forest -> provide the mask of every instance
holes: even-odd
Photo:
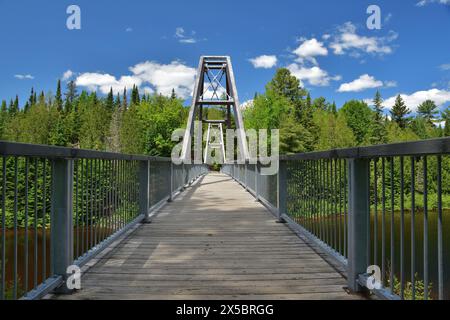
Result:
[[[101,97],[95,92],[89,92],[84,90],[79,93],[74,81],[68,82],[64,92],[58,80],[55,94],[51,93],[38,92],[32,87],[29,98],[21,103],[18,96],[8,102],[3,99],[0,111],[0,139],[7,141],[51,145],[116,152],[162,156],[169,156],[175,143],[171,141],[172,130],[185,127],[188,109],[173,91],[170,98],[159,94],[140,94],[137,87],[115,94],[111,90],[108,95]],[[441,112],[433,101],[425,101],[418,108],[417,112],[414,116],[399,95],[395,104],[389,112],[385,112],[382,96],[378,91],[374,94],[373,108],[363,101],[351,100],[340,107],[322,97],[312,98],[309,92],[300,86],[300,82],[286,69],[281,68],[267,85],[264,93],[255,95],[253,102],[248,104],[243,112],[246,128],[280,128],[281,153],[296,153],[347,147],[372,145],[450,136],[450,106]],[[210,109],[206,116],[214,120],[224,111],[220,109]]]

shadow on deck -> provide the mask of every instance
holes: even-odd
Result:
[[[315,249],[292,232],[286,225],[277,223],[271,213],[228,176],[212,173],[202,178],[169,204],[162,208],[151,224],[142,224],[90,263],[82,278],[82,290],[70,295],[57,295],[50,298],[63,299],[269,299],[361,299],[359,295],[349,295],[344,289],[346,282],[342,274],[325,261]]]

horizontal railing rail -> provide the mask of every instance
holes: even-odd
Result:
[[[205,165],[174,165],[169,158],[133,155],[48,146],[4,142],[0,142],[0,232],[0,299],[36,299],[55,289],[61,292],[67,291],[68,267],[73,266],[81,267],[121,235],[139,222],[149,220],[152,212],[174,197],[179,192],[208,170]]]
[[[247,189],[253,189],[255,197],[269,208],[276,216],[313,241],[346,269],[349,288],[355,292],[366,290],[368,286],[378,296],[390,299],[450,299],[450,137],[429,140],[335,150],[282,156],[278,158],[279,172],[268,177],[261,174],[261,164],[257,164],[254,177],[249,173],[251,164],[226,163],[221,170],[235,179]],[[369,274],[368,270],[379,270],[379,274]]]

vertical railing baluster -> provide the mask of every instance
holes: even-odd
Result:
[[[429,282],[429,276],[428,253],[429,248],[428,243],[428,171],[427,156],[423,156],[423,189],[424,215],[423,238],[424,236],[423,243],[423,259],[424,281],[424,300],[428,300]]]
[[[394,294],[395,280],[395,221],[394,217],[395,213],[395,204],[394,181],[394,158],[390,158],[390,199],[391,205],[390,233],[390,256],[391,260],[390,271],[390,289],[392,294]]]
[[[0,295],[0,300],[5,300],[6,284],[6,226],[6,179],[7,181],[6,172],[6,162],[7,158],[4,156],[2,156],[2,203],[1,208],[2,212],[1,225],[2,229],[1,246],[1,272]]]
[[[443,242],[443,235],[442,230],[443,226],[442,215],[442,156],[438,155],[437,158],[437,192],[438,222],[437,226],[438,238],[438,296],[439,300],[444,300],[444,265]]]
[[[415,300],[416,296],[416,288],[415,273],[416,275],[415,266],[416,261],[415,238],[415,183],[415,165],[416,159],[415,157],[411,157],[411,196],[411,253],[411,280],[412,300]]]
[[[28,205],[29,207],[29,176],[28,178],[29,172],[29,159],[27,156],[25,159],[25,210],[24,233],[24,288],[25,296],[28,291],[29,272],[28,255],[28,247],[29,243],[28,230],[28,225],[29,221],[28,220],[29,210]]]
[[[14,213],[13,222],[13,238],[14,236],[13,245],[13,300],[17,299],[18,289],[18,158],[14,156],[14,204],[13,215]]]
[[[404,205],[404,158],[400,156],[400,215],[400,290],[400,295],[401,299],[404,299],[405,287],[405,275],[404,264],[405,256],[404,258],[405,245],[405,241],[404,236],[405,232]]]

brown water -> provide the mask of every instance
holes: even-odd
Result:
[[[26,234],[25,229],[19,228],[17,234],[17,277],[18,281],[17,286],[18,297],[22,296],[25,292],[32,290],[35,286],[40,284],[52,275],[51,264],[51,229],[46,229],[45,233],[40,227],[37,231],[37,242],[36,241],[34,228],[28,229],[28,249],[26,249]],[[11,298],[14,284],[14,269],[15,271],[14,260],[15,253],[14,244],[14,230],[6,230],[6,243],[5,250],[6,262],[5,275],[7,296]],[[91,248],[91,237],[94,242],[94,230],[88,227],[79,227],[74,229],[74,258],[78,257],[82,255]],[[107,237],[112,234],[112,229],[97,227],[96,231],[98,236],[98,241]],[[25,256],[28,251],[28,257]],[[37,246],[35,249],[35,242]]]

